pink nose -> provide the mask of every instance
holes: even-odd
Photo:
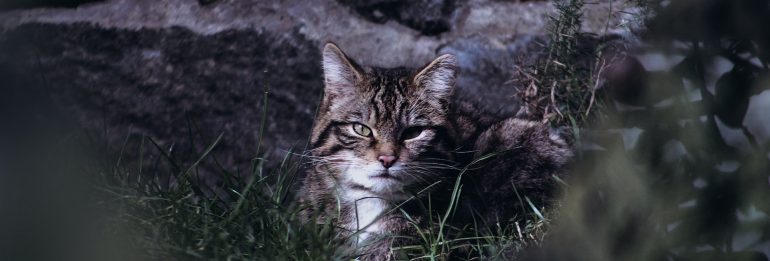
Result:
[[[379,156],[378,159],[386,169],[390,167],[394,164],[397,159],[397,157],[395,156],[386,156],[382,155],[384,156]]]

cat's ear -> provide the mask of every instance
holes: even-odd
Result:
[[[354,87],[356,82],[362,80],[362,75],[360,67],[355,62],[351,60],[342,52],[338,46],[330,42],[325,45],[322,53],[323,59],[322,63],[323,67],[326,89],[327,93],[346,93]]]
[[[414,81],[418,87],[427,94],[440,99],[448,99],[454,88],[457,75],[457,60],[455,56],[451,54],[445,54],[440,56],[427,65],[414,76]]]

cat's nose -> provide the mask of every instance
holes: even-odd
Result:
[[[390,167],[394,164],[397,159],[397,156],[391,156],[381,155],[383,156],[379,156],[378,159],[386,169]]]

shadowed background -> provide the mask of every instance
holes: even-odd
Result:
[[[611,98],[593,124],[583,126],[563,116],[559,122],[571,125],[580,160],[553,220],[555,225],[541,248],[532,249],[523,257],[533,259],[626,260],[766,260],[770,253],[768,211],[770,176],[770,95],[768,77],[770,33],[761,26],[770,24],[770,3],[762,0],[671,1],[602,1],[583,5],[579,36],[556,40],[572,56],[553,55],[554,27],[551,18],[561,11],[546,1],[439,0],[411,1],[382,0],[362,1],[216,1],[152,0],[68,1],[4,1],[0,15],[0,121],[0,174],[26,173],[28,175],[3,175],[4,195],[3,213],[13,213],[19,205],[34,217],[66,212],[61,224],[84,222],[87,212],[58,207],[82,201],[79,191],[70,191],[64,184],[81,182],[57,174],[83,170],[71,162],[88,161],[71,154],[80,142],[67,139],[84,132],[97,157],[116,157],[131,170],[167,174],[177,168],[166,157],[185,167],[192,163],[216,140],[218,145],[194,170],[210,183],[217,183],[222,172],[248,176],[256,157],[265,157],[268,168],[275,168],[291,149],[299,153],[305,144],[322,86],[319,50],[325,41],[334,41],[359,63],[387,66],[419,66],[443,51],[457,54],[461,69],[457,95],[505,115],[556,117],[555,111],[569,108],[553,103],[553,87],[598,86]],[[610,50],[629,55],[613,61],[599,81],[592,58],[606,56],[579,50]],[[20,242],[42,238],[64,242],[68,239],[48,236],[71,233],[37,227],[45,237],[19,227],[11,230]],[[19,213],[4,216],[3,224],[38,224]],[[527,68],[548,65],[552,74],[530,76]],[[653,16],[643,31],[642,20]],[[263,114],[265,94],[269,109]],[[263,144],[259,155],[255,155],[258,143]],[[79,248],[63,245],[70,253]],[[266,130],[260,142],[259,129]],[[640,9],[647,2],[651,9]]]

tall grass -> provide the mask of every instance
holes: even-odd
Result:
[[[137,170],[120,165],[120,156],[114,167],[100,171],[97,185],[102,192],[104,206],[112,213],[113,223],[123,231],[139,255],[148,259],[164,259],[263,260],[324,260],[339,259],[333,227],[329,224],[302,224],[298,218],[299,208],[294,202],[294,192],[301,163],[289,152],[277,168],[268,170],[260,156],[261,143],[264,131],[263,126],[259,131],[259,139],[249,175],[245,178],[222,169],[220,175],[220,185],[210,185],[191,175],[193,169],[209,155],[223,135],[219,135],[191,166],[184,167],[167,155],[164,149],[150,138],[142,137],[154,146],[172,168],[170,173],[156,170],[151,173],[142,173],[142,166]],[[262,122],[264,127],[268,106],[268,85],[265,83]]]
[[[549,16],[548,31],[548,41],[544,44],[545,48],[544,53],[534,64],[523,66],[516,72],[515,79],[521,86],[518,94],[527,117],[538,120],[546,120],[557,126],[582,126],[590,122],[595,118],[604,115],[603,110],[605,103],[603,92],[600,88],[600,76],[608,64],[610,59],[605,53],[609,47],[610,41],[602,38],[594,39],[594,36],[583,33],[581,29],[583,17],[583,8],[586,3],[582,0],[554,0],[553,4],[556,10],[555,14]]]
[[[186,168],[180,168],[168,180],[156,174],[140,176],[125,166],[115,165],[110,171],[99,171],[98,187],[101,192],[102,206],[109,210],[116,231],[122,231],[138,256],[148,259],[175,259],[179,260],[200,259],[223,260],[335,260],[353,258],[354,249],[350,249],[350,238],[338,239],[333,224],[302,223],[299,218],[300,207],[294,201],[294,193],[302,162],[294,153],[288,153],[277,169],[267,171],[262,164],[255,164],[255,169],[247,179],[224,173],[221,187],[212,187],[195,179],[189,172],[217,145],[218,139],[201,155],[200,159]],[[417,232],[412,241],[415,245],[393,246],[394,255],[404,259],[423,260],[458,260],[478,258],[509,258],[529,244],[539,244],[548,221],[545,215],[524,196],[518,199],[529,202],[532,212],[517,222],[490,224],[473,223],[463,227],[453,227],[448,221],[456,210],[462,193],[461,179],[470,166],[469,164],[454,181],[450,206],[444,213],[436,213],[428,203],[425,212],[437,214],[426,216],[428,225],[424,226],[397,205],[390,212],[399,212],[404,215]],[[391,235],[401,237],[410,235]]]
[[[350,238],[339,238],[332,223],[318,224],[301,222],[299,216],[301,207],[294,201],[298,180],[307,164],[300,153],[287,153],[278,168],[267,169],[260,154],[268,105],[268,84],[265,82],[262,121],[251,170],[246,177],[233,174],[223,169],[217,174],[222,181],[215,185],[203,182],[193,173],[197,165],[208,157],[221,139],[221,134],[190,166],[183,166],[167,154],[167,150],[147,137],[141,137],[143,143],[160,153],[171,168],[151,170],[130,167],[122,165],[119,155],[113,166],[99,170],[97,184],[101,192],[103,206],[112,212],[112,222],[132,246],[131,250],[146,259],[207,260],[341,260],[355,258],[356,249],[350,245]],[[478,220],[458,228],[449,222],[463,194],[462,178],[469,169],[492,154],[478,159],[463,167],[454,182],[449,207],[439,214],[428,200],[423,223],[396,206],[387,213],[401,213],[417,231],[415,235],[388,235],[410,238],[411,245],[393,246],[392,250],[397,259],[414,260],[461,260],[496,259],[507,260],[517,257],[524,249],[539,246],[544,239],[555,210],[535,205],[525,194],[510,195],[527,208],[517,218],[488,224]],[[587,119],[594,98],[590,91],[596,75],[582,66],[574,66],[585,53],[578,45],[582,0],[556,2],[560,12],[551,20],[552,38],[547,57],[534,68],[532,82],[540,87],[535,95],[551,97],[545,104],[534,104],[540,113],[549,117],[559,114],[558,123],[571,122],[579,134],[578,125]],[[141,159],[144,147],[138,153]]]
[[[346,238],[339,238],[330,217],[326,224],[304,223],[300,220],[301,207],[295,200],[298,179],[307,165],[302,153],[288,152],[277,168],[267,169],[260,154],[261,144],[257,144],[251,170],[247,176],[235,175],[223,169],[218,174],[221,181],[214,184],[206,183],[193,173],[197,166],[207,158],[222,139],[222,134],[206,147],[197,160],[186,166],[174,160],[163,147],[148,137],[141,137],[141,144],[147,144],[161,155],[170,168],[146,169],[140,156],[138,169],[122,165],[123,148],[111,167],[97,169],[95,183],[99,191],[100,205],[110,213],[110,224],[130,243],[132,252],[143,259],[206,260],[337,260],[354,258],[361,246],[351,245],[357,232]],[[424,206],[426,222],[422,223],[399,207],[424,195],[420,193],[393,208],[386,213],[401,213],[418,232],[414,235],[386,235],[397,237],[409,237],[415,245],[393,246],[393,255],[399,258],[414,260],[468,260],[482,258],[509,259],[529,245],[542,241],[545,229],[549,221],[539,208],[523,195],[516,195],[521,203],[527,201],[532,210],[514,222],[505,221],[494,224],[473,223],[462,227],[454,227],[448,221],[457,209],[462,193],[462,178],[469,169],[493,155],[486,155],[463,167],[454,182],[449,207],[439,214],[430,204]],[[268,83],[264,89],[262,127],[268,110]],[[259,142],[263,139],[264,128],[259,128]],[[143,155],[145,149],[142,145],[138,154]]]

